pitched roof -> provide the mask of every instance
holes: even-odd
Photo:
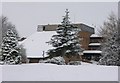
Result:
[[[37,32],[33,34],[26,39],[22,42],[21,43],[24,47],[26,50],[27,58],[40,58],[47,57],[48,56],[46,52],[47,52],[47,50],[51,49],[49,48],[53,48],[51,45],[47,45],[49,44],[45,42],[51,41],[50,40],[52,36],[52,35],[56,33],[55,31],[43,31],[41,32]]]

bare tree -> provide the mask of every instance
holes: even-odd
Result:
[[[2,39],[2,20],[0,16],[0,47],[1,49]]]
[[[17,30],[16,31],[15,25],[14,25],[10,22],[9,22],[7,17],[3,16],[0,17],[0,18],[2,22],[1,21],[2,25],[2,28],[1,26],[2,30],[2,37],[4,37],[6,32],[7,32],[8,29],[13,29],[17,36],[18,39],[19,37]]]

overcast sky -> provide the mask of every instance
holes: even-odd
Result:
[[[2,5],[2,12],[4,16],[7,16],[12,23],[15,24],[18,31],[21,36],[28,36],[36,32],[37,28],[37,25],[44,24],[49,24],[60,23],[62,20],[62,16],[66,15],[65,14],[65,9],[68,8],[70,12],[70,17],[72,22],[78,23],[82,23],[86,24],[90,26],[96,25],[96,28],[99,28],[107,18],[110,13],[113,12],[117,15],[118,13],[118,3],[116,2],[74,2],[70,3],[66,2],[62,3],[58,2],[54,3],[50,2],[45,3],[39,2],[4,2]],[[96,30],[97,32],[97,29]]]

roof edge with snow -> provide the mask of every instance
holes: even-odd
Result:
[[[103,52],[99,50],[86,50],[82,52],[84,53],[88,53],[86,54],[90,53],[97,54],[101,54]]]

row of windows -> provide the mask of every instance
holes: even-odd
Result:
[[[89,47],[89,50],[101,50],[101,47],[99,46],[97,47]]]

